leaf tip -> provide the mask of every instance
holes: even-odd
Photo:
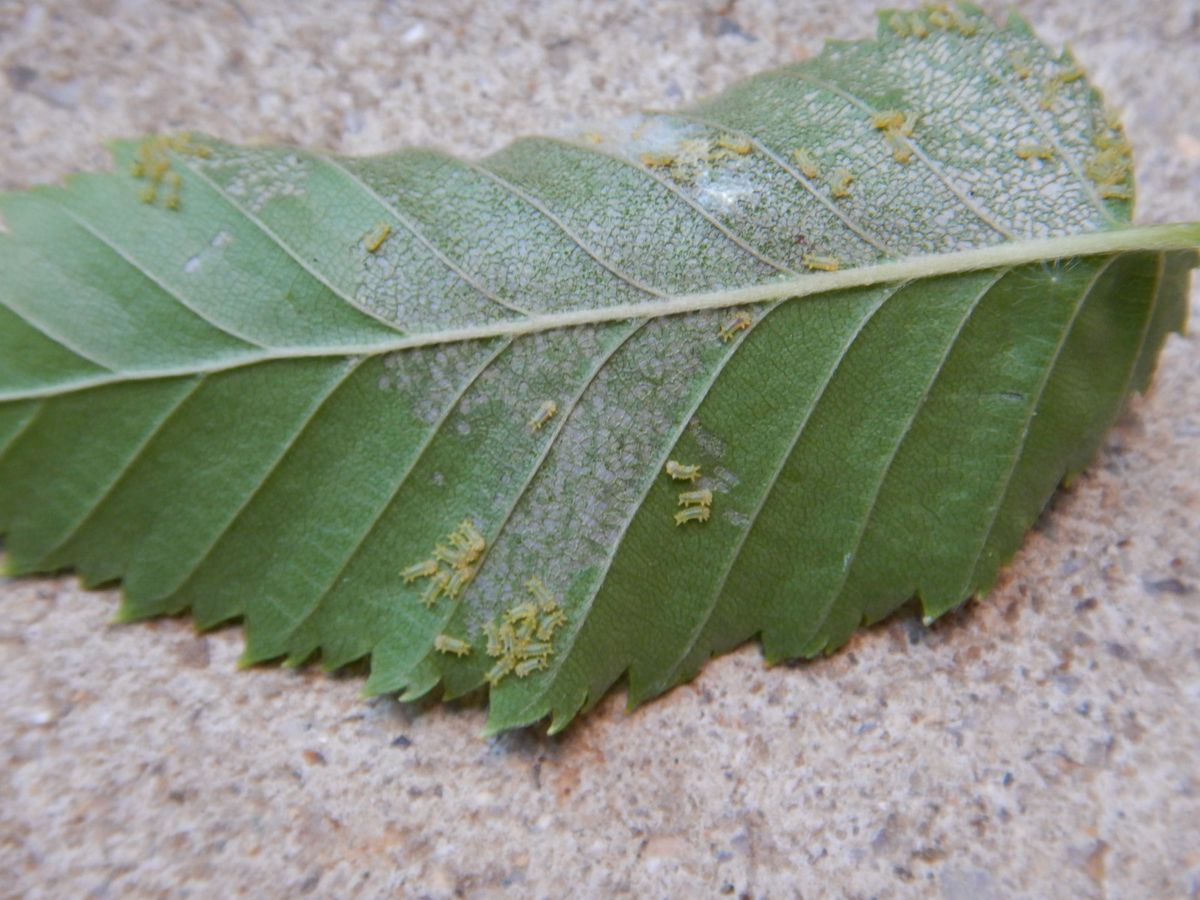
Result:
[[[497,737],[510,728],[514,727],[512,723],[507,723],[495,718],[490,714],[479,734],[480,739],[489,740]]]
[[[110,624],[115,625],[121,625],[130,624],[146,618],[146,614],[138,609],[129,602],[128,598],[123,597],[117,609],[110,620]]]
[[[567,713],[561,714],[557,710],[553,715],[550,723],[547,729],[547,735],[553,737],[563,732],[574,719],[574,713]]]

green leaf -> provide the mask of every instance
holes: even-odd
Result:
[[[693,676],[706,659],[758,634],[768,661],[826,653],[916,596],[929,620],[987,591],[1060,481],[1085,467],[1131,391],[1145,390],[1166,334],[1182,328],[1200,224],[1129,228],[1133,187],[1127,142],[1069,56],[1050,53],[1017,17],[997,27],[971,7],[885,14],[877,41],[830,45],[820,57],[752,79],[684,112],[647,114],[561,137],[524,139],[477,163],[417,149],[370,159],[340,159],[287,147],[234,147],[209,138],[163,137],[115,145],[120,170],[0,198],[7,233],[0,235],[0,525],[12,573],[76,569],[88,584],[124,583],[123,621],[190,610],[201,628],[244,618],[247,662],[320,658],[330,669],[370,657],[369,691],[461,695],[492,681],[489,731],[551,718],[556,731],[627,673],[632,704]],[[694,484],[666,474],[668,461],[701,469]]]

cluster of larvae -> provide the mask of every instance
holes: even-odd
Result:
[[[435,546],[431,557],[408,566],[401,573],[405,583],[409,584],[421,578],[429,579],[429,584],[420,599],[427,607],[432,608],[442,596],[457,599],[476,574],[478,561],[486,548],[486,540],[470,519],[466,519],[442,542]]]
[[[648,169],[665,171],[674,181],[687,184],[694,181],[708,163],[747,156],[753,152],[753,145],[749,139],[740,136],[722,135],[715,139],[700,137],[683,140],[675,151],[647,152],[640,154],[639,161]]]
[[[180,193],[182,185],[182,176],[172,168],[171,152],[202,158],[211,157],[211,149],[193,141],[188,133],[175,135],[160,135],[145,139],[136,148],[134,161],[130,167],[130,174],[144,183],[139,193],[139,199],[146,204],[155,204],[161,199],[164,207],[175,212],[181,205]]]
[[[559,603],[538,577],[528,579],[525,586],[534,600],[520,603],[506,611],[499,619],[488,623],[484,630],[487,641],[486,653],[496,661],[485,677],[492,687],[497,686],[510,673],[521,679],[546,668],[554,652],[553,639],[555,632],[566,623],[566,616]]]
[[[706,522],[710,517],[713,498],[711,490],[703,488],[679,492],[677,505],[684,508],[673,515],[677,526],[690,521],[699,522]],[[665,468],[666,474],[676,481],[687,481],[694,484],[700,475],[700,466],[696,464],[682,464],[674,460],[669,460]]]

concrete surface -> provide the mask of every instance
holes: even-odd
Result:
[[[360,700],[361,678],[268,668],[235,673],[241,638],[236,628],[198,637],[187,619],[112,628],[115,594],[82,592],[69,577],[0,584],[0,896],[578,896],[1129,897],[1200,895],[1200,553],[1200,355],[1195,338],[1171,340],[1152,396],[1135,402],[1088,475],[1058,499],[992,596],[930,630],[904,617],[859,635],[844,652],[812,664],[766,670],[754,645],[711,664],[699,679],[628,717],[619,691],[559,740],[524,732],[482,742],[483,710]],[[197,128],[231,139],[271,137],[348,152],[379,152],[414,140],[478,154],[520,133],[692,99],[748,73],[816,52],[822,36],[866,37],[872,3],[517,3],[242,3],[0,2],[0,186],[12,188],[104,163],[102,139],[155,129]],[[1195,2],[1042,0],[1021,6],[1049,40],[1069,40],[1111,100],[1124,109],[1137,151],[1143,221],[1200,218],[1200,10]]]

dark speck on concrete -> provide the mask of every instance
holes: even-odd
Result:
[[[1125,645],[1114,641],[1107,643],[1106,648],[1111,655],[1117,659],[1124,661],[1129,659],[1132,656],[1129,650]]]
[[[743,30],[736,20],[728,16],[720,16],[716,21],[715,36],[720,37],[730,36],[742,38],[747,41],[752,42],[758,40],[755,36]]]
[[[16,64],[6,68],[5,73],[11,88],[18,91],[24,90],[32,83],[36,80],[38,74],[36,69],[23,64]]]
[[[321,872],[317,871],[309,874],[298,887],[298,892],[303,895],[312,893],[317,887],[321,878]]]
[[[1193,593],[1195,588],[1183,582],[1176,578],[1172,577],[1159,580],[1149,581],[1143,581],[1145,588],[1151,593],[1169,593],[1179,595],[1185,595]]]
[[[391,746],[399,748],[409,748],[412,744],[412,740],[406,735],[403,734],[398,736],[391,741]]]

